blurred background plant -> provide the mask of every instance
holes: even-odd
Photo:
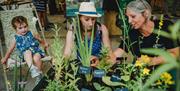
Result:
[[[176,91],[179,91],[180,87],[180,79],[177,78],[180,77],[180,56],[179,56],[176,58],[175,58],[168,52],[162,49],[158,49],[150,48],[148,49],[143,49],[142,52],[145,53],[146,53],[154,55],[162,56],[165,60],[166,64],[161,65],[155,70],[154,71],[148,80],[148,82],[147,82],[143,85],[143,89],[148,89],[151,85],[153,83],[159,79],[160,75],[164,73],[165,72],[175,69],[176,71],[176,77],[177,77],[175,81],[176,89]],[[175,25],[169,26],[169,27],[171,31],[170,33],[164,32],[162,32],[161,30],[160,35],[173,39],[175,44],[179,45],[180,41],[180,36],[179,38],[180,32],[180,20],[173,24]],[[171,80],[170,83],[172,83]],[[180,48],[179,51],[180,53]]]
[[[125,89],[125,88],[129,90],[130,91],[138,91],[153,90],[158,89],[158,91],[163,90],[163,91],[165,90],[166,91],[170,86],[174,84],[173,78],[172,78],[171,74],[167,73],[168,70],[163,71],[159,76],[156,75],[153,82],[149,83],[150,79],[152,79],[152,76],[150,75],[154,74],[155,71],[156,73],[156,68],[154,71],[153,67],[150,67],[149,65],[150,59],[151,58],[146,55],[141,55],[141,57],[140,58],[136,60],[135,64],[129,63],[122,63],[117,65],[115,71],[114,69],[114,74],[111,76],[107,76],[103,77],[103,82],[109,86],[110,86],[114,89],[118,89],[117,88],[121,89]],[[148,82],[149,84],[148,88],[142,88],[146,85],[143,84],[147,84]],[[113,77],[114,76],[116,77]]]
[[[175,83],[172,79],[172,77],[170,73],[166,72],[165,72],[160,75],[160,79],[159,79],[151,86],[155,86],[157,88],[161,89],[166,90],[166,88],[167,88],[171,85],[175,84]]]

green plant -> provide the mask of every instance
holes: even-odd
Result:
[[[159,79],[151,86],[155,85],[154,86],[160,89],[166,90],[167,87],[168,89],[169,85],[175,84],[175,83],[172,79],[172,77],[170,73],[165,72],[160,75],[160,79]]]
[[[152,73],[153,75],[154,71],[154,70],[149,68],[148,63],[149,65],[150,59],[147,55],[142,55],[136,62],[135,64],[131,64],[127,63],[118,64],[117,68],[114,70],[116,70],[115,74],[117,75],[115,79],[114,81],[113,78],[113,76],[109,77],[110,76],[103,77],[103,82],[110,86],[117,86],[121,88],[126,88],[131,91],[144,91],[145,89],[146,88],[143,88],[144,84],[151,82],[149,85],[149,88],[156,88],[160,86],[162,88],[157,88],[160,89],[166,89],[170,86],[168,85],[172,85],[172,81],[173,83],[171,76],[166,74],[167,75],[162,76],[162,78],[158,78],[157,74],[155,77],[156,78],[152,83],[151,80],[153,79],[150,79]],[[161,80],[161,82],[168,83],[163,86],[164,85],[155,84],[157,80]],[[169,80],[164,80],[167,78]],[[118,79],[116,79],[116,78],[120,78]],[[160,74],[162,73],[157,73]]]
[[[110,87],[104,86],[101,85],[101,84],[94,82],[93,84],[97,91],[112,91]]]
[[[94,28],[93,28],[91,37],[90,41],[90,45],[88,48],[88,37],[86,29],[85,32],[85,36],[86,37],[82,38],[82,32],[80,27],[79,16],[77,16],[77,20],[73,19],[73,23],[75,27],[76,26],[78,27],[73,29],[75,29],[75,33],[77,40],[77,49],[80,55],[80,60],[83,66],[91,67],[90,66],[90,60],[92,48],[93,41],[94,35]]]
[[[124,50],[126,45],[128,51],[127,55],[128,54],[130,58],[131,58],[135,57],[133,56],[131,51],[130,50],[132,44],[134,44],[130,42],[129,38],[128,34],[129,36],[129,32],[131,28],[129,24],[128,25],[128,20],[125,15],[125,10],[126,8],[125,7],[128,1],[129,3],[131,0],[124,1],[125,0],[120,1],[121,3],[118,2],[118,0],[116,0],[116,2],[118,6],[119,14],[118,13],[118,18],[122,21],[123,25],[120,26],[124,29],[122,29],[123,33],[122,31],[123,35],[123,39],[122,37],[123,43],[123,48]],[[123,1],[123,4],[124,5],[120,6],[122,3]]]
[[[75,27],[74,30],[75,28],[75,33],[77,41],[76,44],[77,42],[77,47],[76,47],[79,54],[80,55],[79,58],[83,66],[88,67],[90,67],[90,61],[92,49],[93,40],[94,36],[94,28],[93,26],[92,33],[90,40],[90,45],[88,45],[88,35],[86,29],[85,31],[85,35],[84,39],[82,36],[82,32],[80,26],[79,16],[77,14],[77,20],[73,19],[73,23]],[[90,82],[92,79],[92,74],[88,73],[90,74],[85,74],[87,82]]]
[[[102,69],[106,71],[104,72],[108,72],[108,70],[114,65],[109,61],[107,60],[111,60],[109,56],[109,49],[103,46],[101,50],[99,58],[99,62],[97,66],[98,69]]]
[[[53,57],[53,61],[55,73],[55,77],[54,80],[48,80],[49,84],[46,88],[45,91],[64,91],[68,89],[70,91],[75,91],[73,90],[79,91],[76,85],[76,83],[79,79],[80,78],[76,78],[76,76],[78,68],[76,64],[71,62],[70,61],[65,59],[62,54],[63,50],[62,42],[59,38],[58,32],[60,31],[58,30],[62,30],[56,25],[55,26],[53,29],[55,32],[55,36],[54,36],[55,38],[51,46],[53,53],[52,52]]]
[[[60,91],[61,87],[61,86],[60,82],[56,80],[54,81],[49,80],[48,83],[49,83],[45,90],[46,91]]]

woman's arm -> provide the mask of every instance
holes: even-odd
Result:
[[[12,43],[5,55],[5,57],[1,59],[2,64],[5,64],[13,51],[16,45],[16,42],[14,38],[12,42]]]
[[[102,24],[101,26],[102,34],[102,38],[103,44],[107,49],[108,47],[109,53],[109,55],[111,59],[111,62],[114,63],[116,62],[115,57],[115,56],[112,51],[111,43],[110,42],[109,33],[105,25]]]
[[[165,59],[163,57],[159,56],[157,57],[152,57],[151,60],[150,65],[157,65],[165,63]],[[180,49],[179,50],[180,47],[176,47],[176,48],[169,49],[167,50],[173,57],[178,58]]]
[[[107,28],[106,29],[105,25],[101,25],[102,33],[102,37],[103,45],[107,48],[108,48],[110,53],[112,53],[111,44],[110,43],[109,34]]]
[[[71,54],[74,43],[74,39],[73,34],[74,34],[73,31],[71,31],[69,30],[66,35],[66,42],[64,48],[65,46],[64,50],[64,54],[63,52],[64,57],[69,58]]]
[[[118,48],[112,53],[116,56],[114,57],[123,57],[123,55],[125,52],[123,49],[119,48]]]

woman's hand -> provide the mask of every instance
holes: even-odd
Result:
[[[112,53],[111,55],[110,53],[110,57],[108,61],[107,59],[107,61],[112,63],[113,64],[117,63],[116,56]]]
[[[2,64],[6,64],[7,60],[8,59],[2,58],[1,61]]]
[[[91,56],[90,60],[91,62],[91,66],[96,67],[98,65],[99,61],[98,57],[94,56]]]

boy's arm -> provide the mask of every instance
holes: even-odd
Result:
[[[13,51],[16,45],[16,42],[14,38],[12,42],[12,43],[5,55],[5,57],[1,59],[2,64],[5,64],[8,59]]]

